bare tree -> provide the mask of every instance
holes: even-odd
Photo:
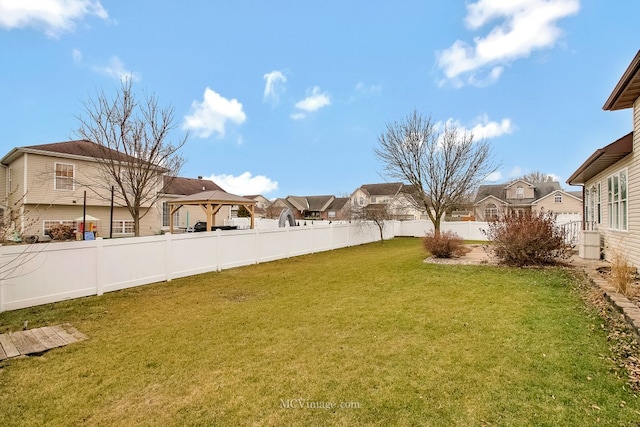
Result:
[[[558,180],[553,175],[544,173],[539,171],[535,171],[526,174],[521,177],[512,179],[511,182],[514,182],[520,179],[533,184],[536,183],[554,182]]]
[[[419,209],[424,209],[433,223],[436,235],[440,233],[440,221],[449,208],[470,199],[477,186],[491,173],[498,169],[493,160],[490,145],[486,140],[474,141],[473,134],[459,129],[454,125],[447,123],[441,129],[430,118],[425,118],[415,110],[401,122],[387,123],[385,132],[378,137],[379,144],[375,150],[376,157],[384,164],[385,172],[393,178],[408,181],[414,188],[413,196]]]
[[[114,185],[117,190],[117,198],[120,204],[127,207],[134,222],[134,235],[140,236],[140,219],[146,215],[162,191],[164,176],[175,177],[184,163],[179,151],[186,142],[189,134],[185,134],[174,142],[170,142],[171,132],[178,126],[174,119],[174,111],[172,107],[159,107],[157,96],[145,94],[144,102],[137,101],[132,89],[132,82],[130,78],[123,80],[114,98],[110,98],[102,91],[93,99],[83,102],[83,115],[77,117],[81,125],[75,132],[80,138],[96,143],[98,148],[95,157],[103,173],[102,187]],[[95,193],[105,195],[105,191]]]
[[[351,204],[350,215],[352,219],[374,224],[379,230],[381,241],[384,241],[384,233],[385,222],[393,219],[393,215],[388,204],[369,204],[365,206],[359,206]]]

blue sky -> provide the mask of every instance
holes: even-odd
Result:
[[[500,170],[488,180],[496,184],[534,170],[555,175],[563,182],[594,151],[632,130],[631,110],[604,112],[601,107],[639,48],[637,24],[640,2],[633,0],[489,0],[465,1],[405,0],[396,1],[220,1],[0,0],[0,151],[4,156],[12,147],[72,140],[84,102],[100,91],[113,94],[123,76],[133,76],[136,94],[154,93],[162,105],[173,106],[177,125],[174,138],[188,130],[190,135],[182,153],[186,160],[180,176],[210,178],[234,194],[263,194],[270,198],[292,195],[347,195],[363,184],[387,181],[373,151],[387,123],[403,119],[414,110],[439,122],[450,121],[490,141]]]

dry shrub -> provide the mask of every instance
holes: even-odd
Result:
[[[68,240],[74,238],[74,230],[70,227],[66,225],[62,224],[53,224],[50,228],[47,234],[51,237],[52,240]]]
[[[483,232],[490,242],[489,249],[500,262],[508,265],[519,266],[553,264],[559,259],[567,259],[570,255],[570,246],[565,243],[564,231],[555,226],[555,219],[552,212],[531,212],[506,215],[491,222],[488,229]]]
[[[611,261],[610,277],[613,284],[618,292],[626,296],[629,289],[629,285],[633,282],[635,273],[634,269],[630,265],[625,255],[617,249],[613,254]]]
[[[463,256],[471,250],[471,249],[463,245],[463,240],[455,233],[450,231],[437,233],[430,232],[423,238],[423,245],[426,251],[436,258],[447,258]]]

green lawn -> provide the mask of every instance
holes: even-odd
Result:
[[[419,239],[405,238],[197,276],[103,295],[0,314],[0,332],[19,329],[27,319],[30,327],[69,322],[91,339],[36,356],[0,362],[0,425],[311,425],[557,426],[636,425],[640,419],[640,403],[609,359],[609,346],[601,320],[583,302],[568,271],[557,269],[516,269],[487,266],[453,266],[425,264]]]

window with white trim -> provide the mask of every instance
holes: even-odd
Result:
[[[54,176],[54,190],[74,190],[75,165],[71,164],[61,163],[55,163],[54,168],[55,169]]]
[[[596,208],[596,222],[601,225],[601,184],[602,183],[598,182],[596,188],[596,196],[595,200]]]
[[[554,203],[562,203],[562,194],[560,192],[556,192],[554,198]]]
[[[170,207],[169,202],[163,202],[162,207],[162,225],[166,227],[170,226],[169,216],[170,214]],[[174,226],[178,225],[179,223],[179,210],[176,210],[173,215],[173,222]]]
[[[490,203],[486,205],[485,210],[485,220],[493,220],[498,218],[498,210],[496,205],[492,203]]]
[[[523,199],[524,197],[524,188],[520,186],[519,185],[516,189],[516,198],[519,199]]]
[[[608,222],[609,228],[617,230],[627,230],[628,216],[627,205],[628,207],[627,192],[627,171],[625,169],[607,178],[607,196]]]
[[[134,220],[112,220],[112,226],[113,234],[126,235],[134,235]]]

